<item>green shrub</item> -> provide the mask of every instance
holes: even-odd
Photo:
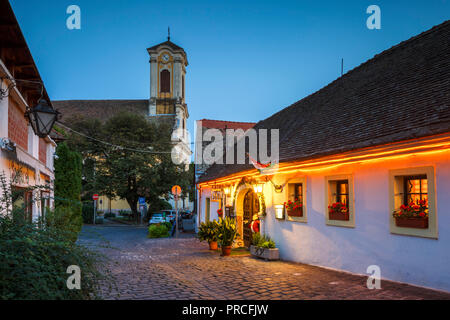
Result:
[[[168,222],[164,222],[164,223],[161,224],[164,225],[165,225],[169,232],[171,231],[172,227],[172,223]]]
[[[105,213],[104,216],[106,218],[112,218],[116,217],[116,214],[112,212],[107,212],[109,213]]]
[[[212,242],[213,241],[218,241],[219,230],[218,227],[219,226],[217,221],[215,220],[213,221],[209,221],[201,223],[198,230],[197,237],[200,241]]]
[[[270,237],[266,235],[262,235],[258,232],[259,233],[254,233],[252,237],[252,245],[263,248],[270,248],[272,249],[276,247],[275,243]]]
[[[80,196],[82,188],[82,158],[80,153],[70,150],[65,141],[57,146],[56,153],[58,156],[54,163],[55,181],[54,179],[55,207],[67,207],[71,217],[70,218],[73,230],[78,230],[78,234],[81,230],[83,221],[82,216],[81,196]],[[78,223],[78,227],[74,226]]]
[[[74,205],[68,206],[57,207],[51,211],[49,208],[45,216],[45,223],[47,227],[51,227],[67,233],[72,241],[76,241],[81,230],[82,218],[79,214],[79,205]]]
[[[150,225],[148,229],[148,238],[158,238],[169,237],[169,231],[166,225],[162,224],[152,224],[154,225]]]
[[[236,220],[232,218],[228,217],[224,218],[226,219],[219,219],[218,228],[218,241],[222,247],[225,246],[232,246],[233,242],[237,238],[239,234],[238,235],[236,224]]]
[[[88,202],[90,203],[83,203],[82,208],[82,215],[83,223],[90,224],[94,223],[93,222],[94,216],[94,206],[92,202]]]
[[[112,286],[110,273],[107,267],[105,257],[88,248],[78,244],[72,241],[73,236],[70,231],[53,227],[40,228],[34,224],[18,224],[13,222],[12,218],[6,217],[0,217],[0,299],[24,300],[83,299],[94,299],[99,298],[100,286]],[[66,269],[72,265],[80,266],[81,272],[81,290],[69,290],[66,283],[69,276]]]

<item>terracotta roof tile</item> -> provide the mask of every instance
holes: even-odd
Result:
[[[225,121],[219,120],[204,119],[196,121],[198,124],[201,123],[202,127],[206,128],[223,129],[221,130],[228,129],[232,129],[236,130],[238,129],[242,129],[245,131],[249,129],[254,127],[257,123],[247,122],[243,122]]]
[[[149,100],[66,100],[62,101],[52,101],[53,105],[61,114],[60,122],[65,123],[73,117],[76,116],[95,118],[105,121],[117,114],[124,111],[131,112],[145,116],[148,115]]]

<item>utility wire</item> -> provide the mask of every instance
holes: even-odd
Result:
[[[67,125],[61,124],[70,131],[86,138],[106,145],[120,149],[125,150],[136,152],[146,153],[153,154],[170,154],[173,152],[169,151],[153,151],[137,149],[116,145],[93,137],[91,137],[66,126]]]

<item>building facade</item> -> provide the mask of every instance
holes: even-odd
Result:
[[[0,15],[3,30],[0,34],[0,165],[0,171],[16,191],[23,190],[23,194],[15,200],[15,205],[24,207],[29,221],[35,221],[45,213],[46,208],[53,206],[53,192],[54,170],[53,166],[56,143],[50,137],[40,138],[34,133],[25,115],[26,110],[35,106],[42,95],[49,102],[48,96],[28,47],[19,26],[11,7],[7,1],[2,1],[0,5]],[[47,188],[33,188],[38,186]]]
[[[315,265],[367,275],[368,267],[374,265],[380,268],[382,278],[450,291],[450,274],[447,266],[450,262],[450,115],[450,64],[450,50],[448,43],[450,32],[450,20],[385,51],[344,75],[324,88],[256,124],[255,129],[280,129],[280,163],[277,171],[267,175],[251,166],[212,165],[198,181],[200,214],[201,220],[217,219],[216,209],[221,205],[227,208],[226,212],[237,219],[241,245],[249,245],[250,223],[256,213],[261,221],[261,231],[275,240],[282,259]],[[218,201],[212,203],[207,199],[219,195]]]

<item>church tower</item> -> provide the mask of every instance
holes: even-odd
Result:
[[[150,119],[158,122],[165,121],[170,121],[173,125],[174,131],[181,128],[183,133],[179,136],[172,136],[172,140],[177,143],[183,145],[185,156],[190,159],[191,152],[190,147],[190,142],[184,132],[186,128],[186,121],[189,116],[187,105],[185,101],[185,84],[186,68],[188,65],[187,55],[184,49],[170,41],[170,30],[169,28],[168,40],[164,42],[147,49],[150,56],[150,90],[149,113]]]

